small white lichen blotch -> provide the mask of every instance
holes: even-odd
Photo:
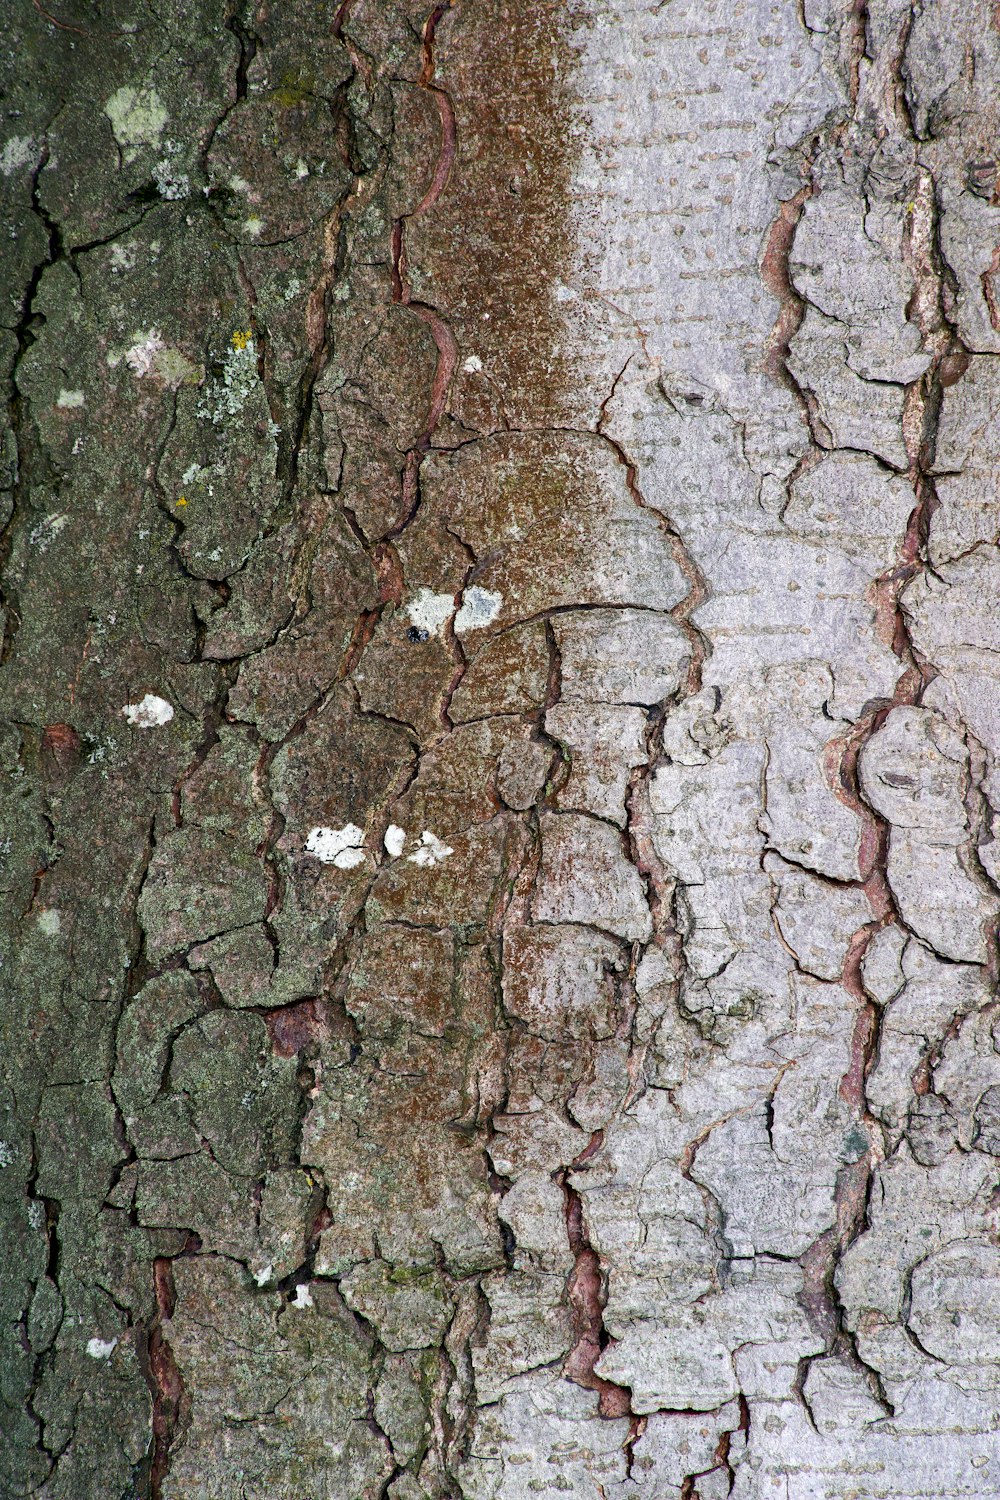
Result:
[[[462,604],[455,618],[455,630],[457,634],[486,627],[494,621],[499,613],[503,603],[503,597],[500,593],[484,589],[474,585],[465,591]]]
[[[174,708],[166,699],[147,692],[139,703],[125,705],[121,711],[131,726],[140,729],[147,729],[165,726],[174,718]]]
[[[46,551],[50,544],[65,528],[69,523],[69,516],[64,513],[51,513],[39,521],[29,534],[29,542],[42,552]]]
[[[0,172],[6,177],[23,167],[34,162],[36,151],[34,140],[28,136],[14,136],[9,139],[0,150]]]
[[[166,346],[157,328],[144,331],[137,331],[134,335],[134,341],[124,354],[125,362],[137,378],[144,378],[153,373],[156,355]]]
[[[323,863],[333,864],[336,868],[345,870],[354,868],[365,860],[365,853],[362,847],[365,832],[356,825],[349,823],[341,829],[317,826],[312,829],[306,838],[305,851]]]
[[[97,1337],[91,1337],[86,1346],[86,1353],[95,1360],[104,1360],[109,1358],[117,1346],[118,1338],[105,1341]]]
[[[455,604],[453,595],[441,593],[435,593],[424,587],[407,606],[407,614],[413,627],[427,631],[431,635],[439,635],[448,619],[455,613]]]
[[[70,390],[65,388],[60,390],[56,403],[57,408],[64,409],[77,409],[83,407],[85,400],[84,392],[80,390]]]
[[[310,1290],[309,1285],[305,1283],[296,1284],[295,1296],[290,1305],[299,1310],[311,1308],[314,1305]]]
[[[153,174],[160,197],[167,201],[180,201],[190,196],[190,180],[188,174],[181,172],[168,157],[157,163],[153,170]]]
[[[454,853],[453,849],[445,844],[432,832],[425,830],[421,836],[421,847],[414,853],[408,857],[409,861],[424,867],[429,867],[442,862]]]
[[[398,858],[402,853],[405,846],[406,836],[405,830],[398,825],[390,824],[386,830],[383,841],[387,853],[393,858]]]

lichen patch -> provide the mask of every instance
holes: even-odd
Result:
[[[250,330],[239,330],[231,336],[230,345],[222,359],[221,374],[204,391],[196,409],[197,415],[217,426],[240,413],[258,384],[259,379],[255,341]]]
[[[465,590],[462,604],[455,618],[455,630],[458,634],[484,628],[493,622],[500,612],[503,602],[503,595],[499,592],[488,590],[475,585]]]
[[[166,700],[156,694],[146,693],[139,703],[125,705],[121,711],[131,726],[140,729],[146,729],[165,726],[174,718],[174,707]]]
[[[36,148],[33,139],[28,136],[14,136],[7,141],[0,152],[0,172],[6,177],[34,161]]]
[[[409,861],[424,867],[430,867],[442,862],[454,853],[453,849],[445,844],[432,832],[425,829],[421,835],[420,846],[415,852],[408,857]]]
[[[117,1347],[118,1339],[103,1340],[95,1336],[89,1339],[86,1348],[87,1355],[96,1360],[107,1360]]]
[[[140,148],[147,145],[157,147],[169,117],[168,113],[155,89],[143,86],[137,89],[125,86],[110,96],[103,106],[103,112],[109,120],[118,145],[122,148],[126,163],[134,160]]]
[[[134,342],[124,353],[125,363],[139,379],[153,373],[155,355],[165,347],[159,331],[154,328],[144,332],[137,332],[134,336]],[[110,355],[107,361],[112,367],[119,362],[118,356]]]
[[[393,858],[398,858],[402,853],[405,846],[406,836],[405,830],[398,825],[390,824],[386,830],[383,841],[387,853]]]
[[[153,170],[153,175],[161,198],[168,201],[180,201],[190,196],[190,177],[178,169],[176,163],[165,157],[157,163]]]
[[[51,513],[40,520],[29,534],[29,540],[40,552],[44,552],[55,538],[62,532],[69,523],[69,516],[65,513]]]
[[[165,343],[158,329],[133,332],[133,342],[126,348],[113,350],[106,356],[109,368],[115,369],[123,360],[137,379],[155,379],[172,388],[185,384],[199,384],[203,376],[203,368],[174,347]]]
[[[308,835],[305,844],[305,851],[323,863],[333,864],[338,869],[351,869],[364,862],[365,854],[362,845],[364,837],[364,831],[352,822],[340,829],[318,826],[313,828]]]
[[[407,606],[407,613],[413,627],[418,630],[426,630],[429,635],[440,635],[446,622],[455,612],[454,598],[451,594],[439,593],[423,588]]]

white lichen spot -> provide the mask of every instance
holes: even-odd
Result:
[[[302,1283],[296,1285],[295,1296],[291,1303],[291,1306],[301,1310],[313,1307],[313,1301],[308,1284]]]
[[[8,177],[23,167],[34,163],[36,152],[34,141],[30,136],[14,136],[5,143],[0,155],[0,173]]]
[[[132,88],[126,86],[117,90],[104,104],[103,112],[109,120],[118,145],[123,149],[126,163],[134,160],[141,146],[158,146],[169,116],[157,92],[149,87]]]
[[[264,226],[264,221],[258,216],[253,215],[247,218],[243,223],[243,231],[249,238],[256,239],[260,237]]]
[[[398,825],[390,824],[386,830],[383,841],[387,853],[393,858],[398,858],[402,853],[405,845],[406,837],[405,830]]]
[[[131,726],[140,729],[146,729],[165,726],[174,718],[174,709],[168,701],[154,694],[146,693],[139,703],[125,705],[121,711]]]
[[[57,909],[45,909],[39,913],[37,920],[37,926],[42,933],[47,936],[55,936],[61,931],[61,915]]]
[[[135,342],[125,351],[124,360],[137,378],[143,378],[153,373],[156,354],[164,348],[164,343],[158,330],[152,329],[144,332],[136,332],[133,336]],[[108,364],[118,364],[116,356],[108,355]]]
[[[167,159],[163,159],[154,166],[153,174],[160,197],[169,201],[177,201],[187,198],[190,194],[190,180],[188,174],[179,171],[174,163]]]
[[[249,193],[250,185],[245,179],[238,175],[235,175],[229,179],[229,187],[235,192]]]
[[[465,591],[462,604],[455,619],[455,632],[460,633],[483,628],[490,624],[497,618],[503,603],[503,597],[501,593],[488,590],[473,585]]]
[[[113,274],[119,274],[134,268],[136,257],[136,250],[133,244],[116,244],[111,245],[110,254],[110,268]]]
[[[345,870],[353,868],[363,863],[366,857],[363,849],[350,848],[341,852],[333,861],[335,867]]]
[[[39,1200],[34,1200],[29,1203],[27,1211],[27,1216],[30,1227],[36,1231],[42,1229],[45,1223],[45,1210],[43,1205]]]
[[[352,822],[339,829],[318,826],[312,829],[306,838],[305,851],[323,863],[331,863],[337,868],[347,870],[355,867],[364,861],[365,855],[362,845],[364,837],[364,831]]]
[[[302,179],[310,175],[308,166],[304,159],[300,157],[297,161],[295,169],[295,175],[297,179]]]
[[[441,593],[435,593],[424,587],[407,606],[407,613],[413,627],[427,631],[429,635],[439,635],[447,621],[455,612],[455,603],[452,595]]]
[[[577,295],[576,291],[561,282],[557,282],[555,286],[555,298],[557,302],[566,303],[576,300]]]
[[[95,1360],[107,1360],[117,1347],[118,1339],[104,1340],[97,1337],[91,1337],[86,1346],[86,1353]]]
[[[470,355],[463,361],[461,369],[466,373],[473,374],[481,373],[483,369],[483,364],[481,359],[475,355]]]
[[[408,857],[409,861],[424,867],[429,867],[442,862],[454,853],[453,849],[445,844],[430,831],[426,830],[421,834],[421,847],[413,854]]]
[[[283,295],[286,302],[294,299],[301,290],[302,284],[299,278],[294,276],[289,279]]]
[[[69,523],[69,516],[65,513],[50,513],[41,520],[32,530],[29,534],[29,542],[41,552],[46,551],[51,542],[62,532]]]
[[[61,389],[55,404],[58,408],[67,409],[77,409],[83,407],[85,400],[84,392],[80,390]]]
[[[8,1142],[0,1140],[0,1168],[5,1168],[13,1163],[14,1159],[14,1151]]]
[[[273,1265],[269,1263],[253,1273],[253,1278],[258,1287],[263,1287],[271,1278],[273,1274]]]

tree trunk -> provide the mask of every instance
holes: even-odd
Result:
[[[586,1500],[993,1499],[1000,1491],[1000,1024],[995,1006],[999,782],[1000,22],[987,0],[452,0],[295,0],[146,6],[102,0],[11,0],[4,24],[4,371],[9,417],[2,464],[2,947],[0,1495],[76,1500],[506,1500],[564,1491]]]

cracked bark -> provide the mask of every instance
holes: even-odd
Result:
[[[72,1500],[89,1496],[504,1500],[555,1488],[597,1500],[996,1495],[999,1070],[997,1060],[997,525],[998,24],[986,4],[542,5],[200,4],[164,16],[69,2],[55,15],[32,3],[5,20],[5,308],[0,335],[8,419],[0,475],[3,952],[0,1211],[4,1249],[0,1493]]]

